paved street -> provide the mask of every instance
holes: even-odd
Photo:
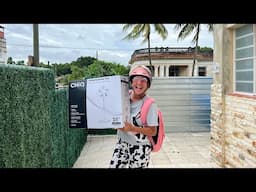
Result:
[[[210,132],[201,132],[199,133],[167,133],[162,149],[158,152],[152,153],[151,157],[150,168],[219,168],[215,163],[211,161],[210,156]],[[88,135],[87,141],[82,151],[80,156],[74,164],[73,168],[108,168],[109,162],[110,161],[115,144],[116,140],[116,135]]]

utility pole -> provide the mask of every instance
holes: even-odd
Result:
[[[98,61],[98,49],[96,52],[96,58]]]
[[[35,66],[39,66],[39,35],[38,24],[33,24],[33,53],[34,51],[33,57],[34,55],[33,64]]]

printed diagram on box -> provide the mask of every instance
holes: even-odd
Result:
[[[107,97],[109,92],[109,89],[108,89],[103,86],[102,87],[101,89],[98,89],[98,94],[101,99],[102,103],[101,101],[102,105],[102,106],[104,113],[104,119],[103,117],[104,120],[102,121],[106,121],[106,110],[105,101],[105,97]]]
[[[94,90],[94,94],[90,93],[90,96],[86,95],[88,103],[89,102],[87,105],[92,105],[93,108],[97,110],[94,110],[95,114],[95,115],[99,114],[103,115],[103,118],[101,118],[100,123],[106,123],[111,121],[112,120],[108,118],[111,116],[120,116],[122,112],[115,112],[112,105],[110,104],[113,103],[109,101],[112,101],[114,97],[111,97],[109,89],[103,85],[99,87],[98,87]],[[97,113],[98,110],[100,110],[101,111]]]

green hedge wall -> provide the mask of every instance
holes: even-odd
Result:
[[[67,139],[66,135],[67,124],[66,126],[65,118],[67,114],[67,110],[65,110],[66,93],[65,90],[56,90],[56,93],[53,98],[53,104],[51,110],[52,116],[52,133],[53,137],[52,142],[52,157],[53,167],[58,167],[56,168],[63,167],[68,167],[66,151],[67,146],[66,145],[66,139]]]
[[[86,134],[84,130],[72,130],[68,128],[67,102],[67,91],[55,91],[54,71],[43,68],[3,64],[0,67],[0,88],[1,86],[0,96],[0,168],[37,168],[60,167],[71,167],[79,155],[77,151],[81,150],[82,147],[86,141]]]
[[[68,89],[61,89],[55,91],[53,103],[51,110],[52,110],[52,135],[53,133],[52,155],[53,167],[72,167],[76,160],[79,156],[84,144],[87,140],[87,133],[85,129],[70,129],[68,125]]]

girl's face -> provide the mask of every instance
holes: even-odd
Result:
[[[132,83],[131,85],[133,89],[135,95],[139,96],[143,96],[146,91],[148,88],[148,82],[147,78],[146,78],[142,76],[136,76],[132,79]]]

